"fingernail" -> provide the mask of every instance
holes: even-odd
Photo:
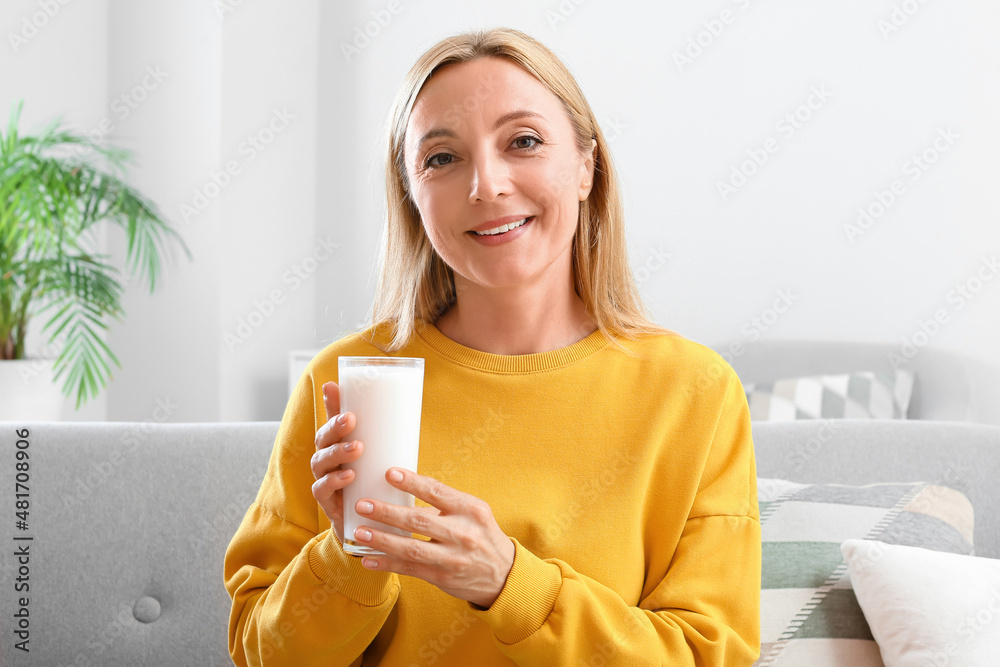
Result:
[[[403,475],[400,471],[396,470],[392,470],[389,474],[389,480],[395,482],[399,482],[403,481]]]
[[[338,425],[342,425],[346,424],[347,418],[346,413],[342,414],[341,414],[336,418],[336,422]]]
[[[357,511],[362,514],[368,514],[372,513],[374,508],[372,503],[368,502],[359,502],[356,507]]]
[[[352,441],[345,444],[343,449],[346,452],[354,451],[356,448],[356,441]]]
[[[337,474],[340,479],[346,479],[350,477],[353,471],[349,470],[342,470],[337,473]]]
[[[362,528],[358,528],[355,532],[355,538],[361,541],[366,542],[372,540],[372,535],[370,531]]]
[[[362,558],[362,565],[366,567],[371,569],[375,569],[378,564],[376,560],[369,558]]]

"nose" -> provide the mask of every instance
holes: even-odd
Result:
[[[508,166],[502,158],[489,151],[485,151],[475,160],[469,197],[470,204],[479,201],[491,202],[502,195],[511,194],[512,188]]]

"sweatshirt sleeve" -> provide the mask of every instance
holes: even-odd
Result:
[[[515,540],[515,562],[500,595],[490,608],[473,610],[492,627],[497,648],[519,665],[659,665],[711,667],[751,666],[758,657],[760,648],[760,596],[761,538],[756,489],[756,473],[749,416],[745,395],[735,372],[729,380],[708,455],[702,469],[697,492],[677,544],[653,544],[652,549],[674,549],[665,572],[647,571],[647,577],[655,576],[659,583],[635,606],[630,605],[613,590],[557,559],[541,560]]]
[[[312,475],[309,462],[315,448],[316,404],[311,372],[303,374],[285,411],[265,477],[255,502],[251,505],[226,552],[224,566],[225,585],[232,601],[229,625],[229,651],[236,665],[360,665],[362,655],[390,614],[399,594],[399,579],[395,574],[373,572],[360,565],[360,559],[345,555],[334,530],[319,525],[319,508],[311,492]]]

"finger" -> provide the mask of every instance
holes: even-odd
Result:
[[[327,421],[340,413],[339,386],[334,382],[330,381],[323,384],[322,388],[324,399],[324,404],[326,411],[326,415]]]
[[[448,486],[437,480],[402,468],[390,468],[386,473],[386,479],[391,485],[408,493],[447,514],[461,513],[468,507],[473,497]]]
[[[419,563],[384,553],[380,555],[365,555],[362,559],[362,565],[367,569],[375,571],[393,572],[402,575],[419,578],[430,582],[440,571],[440,567]]]
[[[342,439],[344,435],[353,429],[353,424],[349,424],[349,415],[340,414],[339,386],[334,382],[330,381],[323,384],[322,388],[324,404],[327,420],[317,431],[316,442],[317,449],[329,445]]]
[[[337,469],[344,464],[355,462],[361,456],[364,446],[360,441],[350,441],[348,442],[340,442],[315,451],[310,460],[310,466],[313,476],[317,479]]]
[[[354,470],[336,470],[322,476],[317,479],[312,485],[312,493],[317,502],[326,510],[336,510],[339,506],[338,499],[336,493],[341,490],[354,479]]]
[[[315,438],[315,445],[318,450],[343,440],[355,428],[356,422],[355,416],[350,412],[339,414],[335,412],[340,408],[339,389],[335,382],[327,382],[323,386],[325,408],[329,419],[317,430]]]
[[[379,555],[380,569],[387,569],[412,576],[420,576],[415,571],[422,566],[439,567],[447,553],[442,546],[434,543],[405,536],[400,536],[381,531],[365,524],[355,530],[354,539],[360,543],[385,553],[384,557]]]
[[[323,449],[337,443],[346,442],[350,433],[354,430],[356,423],[353,413],[346,413],[335,417],[324,424],[317,430],[315,438],[315,446],[317,450]]]
[[[364,498],[357,502],[355,508],[360,517],[368,518],[405,531],[422,535],[438,541],[453,541],[453,529],[447,521],[443,521],[433,508],[415,508]]]

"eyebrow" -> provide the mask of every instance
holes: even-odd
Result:
[[[529,110],[521,109],[509,112],[499,117],[493,127],[494,131],[511,121],[523,118],[543,118],[542,114]],[[423,135],[418,144],[419,146],[431,139],[444,136],[457,138],[456,133],[450,129],[446,128],[433,128]]]

